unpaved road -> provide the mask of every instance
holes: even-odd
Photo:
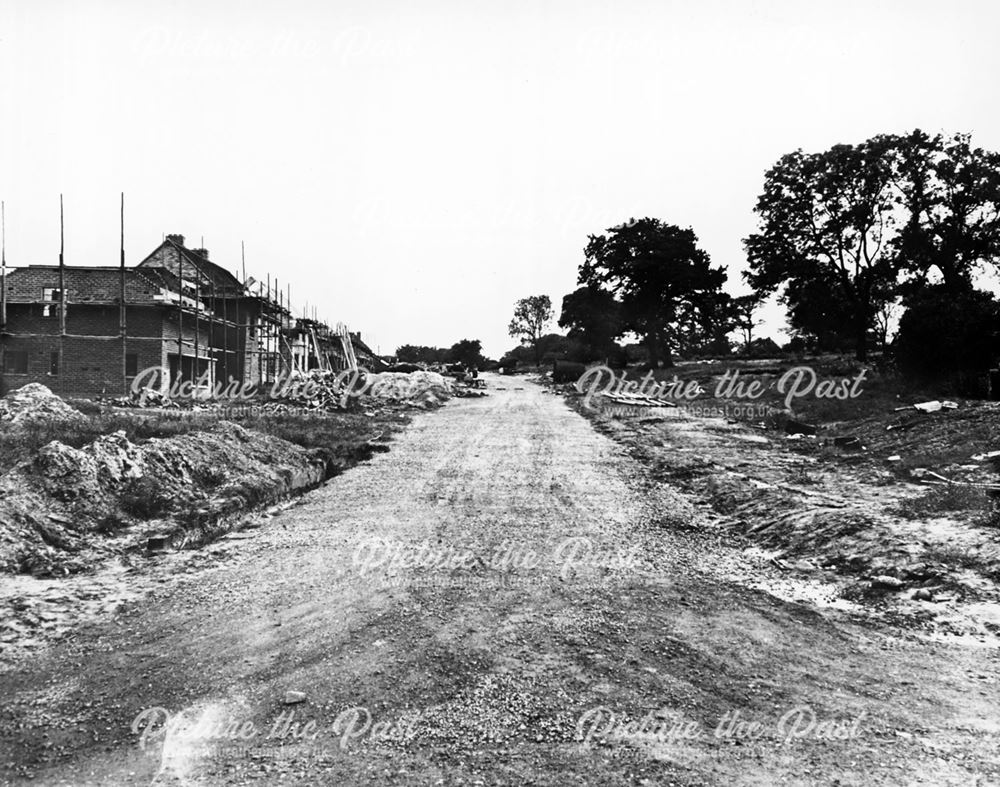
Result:
[[[108,620],[81,627],[72,637],[15,664],[0,676],[0,777],[12,783],[78,784],[291,783],[314,784],[1000,784],[998,660],[993,649],[922,641],[885,624],[779,598],[759,589],[761,569],[725,543],[708,514],[667,485],[650,480],[638,463],[557,398],[522,380],[492,378],[489,398],[453,401],[438,412],[420,415],[387,453],[349,471],[243,538],[222,563],[193,572]],[[172,715],[168,730],[139,729],[165,711]],[[285,705],[287,691],[303,692],[305,701]]]

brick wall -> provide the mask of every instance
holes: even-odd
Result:
[[[117,301],[120,294],[120,270],[115,268],[75,268],[67,265],[65,272],[66,299],[68,303],[83,302]],[[59,271],[57,266],[34,266],[12,270],[7,277],[7,296],[10,303],[42,300],[44,288],[57,289],[59,285]],[[126,300],[134,302],[151,300],[161,289],[153,278],[144,275],[135,269],[126,269]]]
[[[61,394],[78,396],[117,395],[123,393],[122,370],[122,344],[118,337],[119,327],[118,307],[81,304],[69,304],[67,311],[67,334],[76,334],[65,339],[62,367],[57,375],[52,375],[53,355],[59,352],[60,345],[58,316],[41,317],[41,305],[10,304],[8,308],[8,334],[4,343],[4,354],[27,353],[27,373],[2,372],[2,385],[8,390],[33,382],[41,383]],[[135,356],[134,363],[138,371],[155,366],[169,368],[169,355],[177,353],[177,334],[176,313],[171,325],[169,310],[162,307],[137,305],[127,307],[127,324],[129,336],[126,342],[126,353]],[[193,353],[194,321],[184,326],[185,354]],[[203,355],[209,338],[207,325],[201,324],[199,343]]]

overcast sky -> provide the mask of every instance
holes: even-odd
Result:
[[[126,192],[126,260],[135,265],[169,233],[185,234],[190,248],[204,244],[215,261],[235,270],[245,240],[248,274],[291,284],[294,306],[317,305],[322,318],[345,321],[385,354],[404,342],[447,346],[462,338],[479,338],[494,358],[514,344],[505,331],[516,298],[547,293],[556,305],[573,289],[587,236],[633,216],[651,216],[694,229],[713,261],[729,269],[731,292],[741,291],[742,238],[754,229],[753,206],[767,168],[784,153],[913,129],[971,131],[977,144],[999,150],[1000,4],[993,2],[838,2],[438,1],[133,2],[0,0],[0,198],[6,201],[7,258],[11,265],[58,262],[58,193],[65,194],[67,264],[117,265],[119,192]]]

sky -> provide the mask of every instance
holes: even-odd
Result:
[[[633,217],[648,216],[693,229],[714,263],[728,269],[730,293],[744,292],[742,239],[755,230],[754,204],[766,170],[783,154],[914,129],[972,133],[976,145],[999,150],[1000,4],[983,0],[854,2],[666,0],[411,0],[280,0],[182,0],[138,3],[125,0],[0,0],[0,197],[5,203],[8,265],[56,264],[59,251],[59,194],[64,194],[67,265],[114,265],[118,263],[120,194],[124,191],[126,262],[136,265],[169,233],[185,234],[188,247],[206,247],[212,260],[236,271],[245,244],[247,274],[291,286],[293,308],[349,325],[385,355],[401,344],[448,346],[463,338],[479,339],[494,358],[517,343],[506,334],[516,299],[546,293],[556,306],[574,288],[587,237]],[[766,308],[763,333],[775,335],[785,326],[782,311]]]

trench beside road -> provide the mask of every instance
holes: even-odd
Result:
[[[710,530],[709,516],[668,486],[650,481],[639,464],[556,397],[519,378],[489,377],[490,397],[454,400],[437,412],[420,414],[385,453],[344,473],[247,536],[221,565],[185,575],[174,584],[0,674],[0,779],[48,784],[259,783],[400,784],[901,784],[987,784],[999,778],[997,657],[989,649],[921,641],[886,623],[852,621],[836,611],[791,602],[750,587],[751,564]],[[168,711],[176,723],[142,743],[133,721],[153,718]]]

